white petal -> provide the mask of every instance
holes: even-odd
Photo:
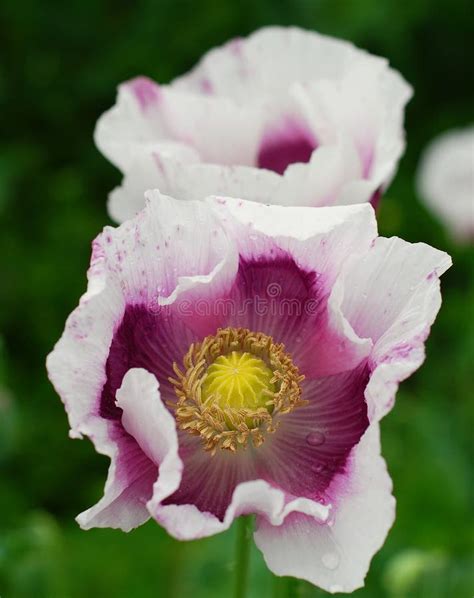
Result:
[[[143,505],[149,497],[154,474],[149,462],[134,443],[129,443],[118,422],[100,417],[100,401],[106,378],[106,364],[115,330],[120,323],[127,305],[141,303],[150,306],[150,311],[161,307],[161,300],[177,299],[176,289],[180,289],[180,298],[191,297],[199,287],[201,296],[206,296],[203,290],[221,294],[226,284],[231,284],[236,272],[237,254],[210,209],[203,203],[183,203],[155,197],[141,214],[117,229],[106,228],[93,244],[88,290],[81,299],[80,304],[68,319],[64,333],[47,360],[48,375],[64,403],[68,414],[72,437],[90,436],[98,452],[109,455],[112,460],[104,500],[80,517],[81,526],[88,527],[95,525],[117,526],[127,530],[148,518]],[[133,474],[128,467],[133,458],[140,462]],[[202,227],[203,234],[195,234]]]
[[[310,162],[306,164],[293,164],[288,167],[284,174],[280,185],[270,203],[281,205],[308,206],[328,206],[343,203],[338,199],[344,192],[348,184],[362,179],[362,172],[357,149],[351,141],[346,138],[320,147],[314,152]],[[366,194],[359,197],[361,203],[369,200],[376,185],[371,182]],[[354,200],[349,203],[356,203]]]
[[[109,422],[104,437],[100,438],[96,435],[90,434],[98,451],[108,455],[111,459],[108,475],[104,490],[104,495],[97,504],[81,514],[76,518],[82,529],[90,529],[94,527],[104,527],[119,528],[125,531],[129,531],[145,522],[150,516],[146,508],[146,502],[151,495],[154,481],[157,477],[157,466],[148,459],[133,438],[129,437],[115,422]]]
[[[268,27],[257,31],[246,39],[234,41],[210,51],[192,71],[169,85],[159,86],[142,76],[120,86],[116,105],[98,121],[95,138],[98,147],[125,175],[124,185],[112,193],[109,206],[112,217],[120,221],[134,214],[143,204],[143,193],[148,188],[156,188],[180,199],[201,199],[208,194],[218,194],[278,205],[341,205],[370,201],[375,192],[388,186],[404,148],[403,116],[405,105],[411,95],[411,89],[397,73],[389,68],[386,60],[371,55],[346,42],[295,28]],[[284,162],[273,171],[258,167],[260,150],[270,130],[279,130],[287,120],[300,122],[317,146],[309,163],[290,163],[283,176]]]
[[[341,486],[338,501],[334,508],[334,513],[329,522],[323,523],[310,515],[292,514],[279,526],[272,525],[263,518],[258,518],[255,539],[257,546],[262,550],[267,566],[278,575],[289,575],[304,579],[330,592],[350,592],[362,586],[371,560],[376,551],[380,549],[393,522],[395,502],[391,494],[392,484],[384,461],[380,456],[379,427],[373,424],[367,431],[353,452],[350,467],[350,473],[345,480],[344,474],[332,484]]]
[[[295,511],[309,513],[320,521],[324,520],[328,517],[329,509],[323,505],[307,499],[297,499],[286,503],[284,492],[273,487],[264,480],[254,480],[238,484],[233,493],[232,500],[222,521],[210,513],[200,511],[193,505],[161,505],[162,495],[159,480],[155,486],[155,494],[148,504],[149,513],[174,537],[181,540],[190,540],[210,536],[228,529],[236,517],[246,514],[258,514],[275,525],[280,525],[288,514]]]
[[[190,73],[176,80],[173,84],[177,88],[196,93],[202,90],[202,81],[206,79],[213,94],[229,97],[241,102],[263,95],[274,95],[280,93],[295,82],[316,79],[339,79],[349,72],[361,59],[377,65],[382,60],[354,47],[351,43],[294,27],[265,27],[255,32],[247,38],[232,40],[222,47],[211,50]]]
[[[240,255],[246,259],[264,253],[271,245],[289,253],[300,266],[321,275],[329,287],[334,281],[349,257],[355,255],[364,255],[376,237],[377,231],[375,216],[372,207],[367,204],[329,208],[316,208],[294,207],[290,209],[285,207],[264,205],[222,197],[210,197],[207,201],[213,205],[220,215],[223,226],[229,231],[229,235],[236,239]]]
[[[257,106],[242,108],[237,106],[230,100],[203,95],[186,94],[169,86],[159,86],[152,81],[142,77],[126,82],[120,86],[116,105],[102,116],[98,121],[95,133],[95,140],[98,147],[108,158],[124,172],[128,170],[140,145],[152,145],[157,142],[168,141],[168,151],[173,149],[178,157],[183,145],[188,146],[201,160],[211,163],[251,165],[254,161],[263,123],[262,107]],[[144,86],[148,91],[150,100],[144,105],[142,96]],[[174,147],[169,144],[174,141]]]
[[[380,418],[391,408],[399,382],[406,378],[421,365],[424,359],[424,343],[441,304],[439,277],[450,265],[451,261],[448,255],[422,243],[411,244],[396,238],[388,239],[378,238],[366,256],[348,263],[345,274],[341,282],[343,287],[342,312],[358,335],[364,338],[371,338],[374,343],[371,359],[373,372],[366,394],[369,407],[369,417]],[[341,289],[334,292],[340,293]]]
[[[175,420],[163,404],[160,397],[158,382],[155,376],[143,369],[135,368],[128,371],[123,380],[121,388],[116,393],[117,405],[123,409],[122,420],[125,429],[135,440],[149,459],[159,467],[159,476],[154,487],[154,493],[159,493],[162,500],[174,492],[178,487],[181,480],[182,464],[178,454],[178,440],[176,429]]]
[[[145,206],[145,189],[158,189],[162,192],[183,200],[201,200],[210,195],[220,193],[237,197],[245,197],[253,201],[268,203],[269,198],[275,198],[274,204],[278,201],[277,190],[281,183],[281,176],[268,170],[239,166],[230,167],[199,162],[191,155],[176,155],[170,156],[168,152],[163,152],[162,146],[158,149],[154,146],[146,146],[136,149],[134,158],[124,177],[122,185],[113,190],[109,197],[108,209],[111,216],[116,222],[122,222],[136,215]]]
[[[105,364],[116,325],[120,322],[127,304],[143,303],[153,309],[162,304],[162,300],[174,296],[177,288],[187,289],[188,295],[195,287],[201,287],[212,279],[220,289],[233,280],[237,266],[237,255],[235,249],[210,209],[203,203],[189,203],[185,204],[152,192],[147,208],[134,219],[115,229],[108,227],[94,242],[90,268],[88,274],[89,282],[88,291],[82,298],[79,306],[69,317],[62,337],[47,360],[49,376],[66,406],[73,435],[89,434],[95,406],[105,381]]]

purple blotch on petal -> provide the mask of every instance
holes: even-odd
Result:
[[[311,159],[311,155],[318,145],[311,131],[304,125],[289,117],[281,123],[267,130],[263,136],[258,154],[257,161],[258,167],[273,171],[279,174],[283,174],[289,165],[295,163],[307,163]]]
[[[155,375],[160,383],[160,392],[165,399],[175,396],[168,379],[173,373],[172,365],[174,361],[181,362],[183,356],[191,343],[196,340],[195,336],[185,325],[182,321],[170,314],[162,312],[155,313],[150,307],[143,305],[128,305],[121,321],[114,334],[105,368],[106,372],[106,380],[99,398],[98,409],[99,415],[107,419],[121,419],[121,409],[115,405],[115,393],[122,383],[123,377],[130,368],[143,368]]]

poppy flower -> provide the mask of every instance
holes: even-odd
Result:
[[[128,531],[152,517],[175,538],[187,541],[225,531],[239,514],[256,514],[255,540],[272,572],[304,578],[329,591],[350,591],[362,585],[371,557],[380,548],[395,517],[392,484],[380,451],[379,420],[391,409],[399,382],[409,376],[424,360],[424,344],[441,302],[439,276],[450,264],[449,256],[426,245],[379,237],[371,204],[323,208],[269,206],[230,198],[212,197],[202,201],[177,201],[150,190],[145,210],[117,228],[106,227],[94,242],[87,291],[67,321],[63,335],[48,358],[49,376],[66,407],[73,437],[89,436],[97,451],[110,457],[111,463],[102,499],[77,518],[82,528],[113,527]]]
[[[122,222],[144,207],[144,190],[154,188],[179,199],[202,199],[212,193],[283,205],[320,206],[351,204],[371,201],[376,204],[392,178],[404,149],[404,106],[411,96],[411,88],[396,71],[388,67],[387,61],[356,48],[351,43],[296,28],[266,27],[243,39],[237,39],[207,53],[193,70],[167,85],[160,85],[145,77],[139,77],[120,85],[116,105],[100,118],[95,135],[98,149],[125,174],[122,186],[110,193],[109,210],[114,221]]]

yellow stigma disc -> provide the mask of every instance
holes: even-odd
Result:
[[[202,385],[202,401],[210,400],[214,401],[223,409],[229,408],[239,409],[243,408],[252,409],[266,406],[275,391],[275,384],[272,380],[273,373],[263,360],[247,352],[233,351],[228,354],[219,356],[208,368],[206,377]]]
[[[174,376],[169,379],[174,387],[177,400],[167,402],[175,412],[176,421],[179,428],[202,438],[204,449],[214,454],[218,448],[234,452],[239,448],[245,448],[250,441],[256,449],[264,442],[266,433],[274,433],[281,417],[307,402],[302,397],[301,382],[304,378],[292,361],[291,355],[285,352],[284,345],[275,343],[271,337],[261,332],[253,332],[248,329],[230,327],[217,330],[216,334],[205,337],[200,343],[192,343],[183,358],[182,364],[173,363]]]

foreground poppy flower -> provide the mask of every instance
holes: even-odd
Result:
[[[156,188],[180,199],[200,199],[215,193],[267,203],[270,196],[275,204],[319,206],[377,201],[391,180],[404,147],[403,115],[405,105],[411,95],[411,89],[398,73],[388,68],[387,61],[358,49],[350,43],[295,28],[268,27],[258,31],[246,39],[235,40],[209,52],[192,72],[166,85],[159,85],[142,76],[120,86],[116,105],[99,120],[95,136],[98,147],[125,175],[123,185],[110,195],[109,210],[112,218],[121,223],[143,207],[145,189]]]
[[[362,584],[372,556],[381,546],[394,518],[392,485],[380,452],[378,420],[392,407],[397,386],[424,361],[424,342],[440,305],[439,275],[450,265],[449,256],[423,244],[411,245],[401,240],[378,238],[373,210],[369,204],[329,208],[286,208],[221,198],[197,202],[178,202],[153,191],[143,212],[117,229],[107,227],[94,243],[88,290],[67,322],[65,332],[48,359],[48,373],[68,412],[72,437],[89,436],[98,451],[110,456],[111,462],[103,499],[77,518],[82,528],[113,527],[130,530],[152,517],[177,539],[194,539],[224,531],[239,514],[257,514],[255,540],[275,574],[301,577],[330,591],[350,591]]]
[[[441,135],[432,142],[425,151],[420,164],[417,180],[419,195],[433,211],[445,224],[450,231],[454,238],[462,242],[474,242],[474,126],[461,130],[450,131]]]

